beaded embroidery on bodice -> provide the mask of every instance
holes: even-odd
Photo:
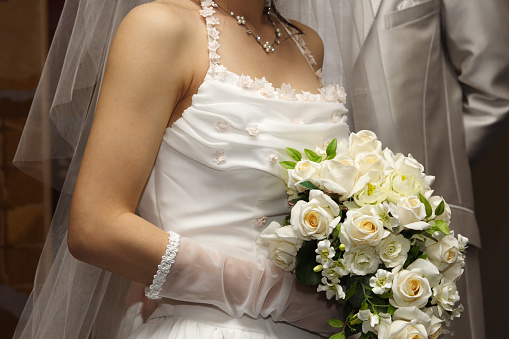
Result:
[[[321,77],[321,69],[315,72],[323,87],[319,89],[320,94],[315,94],[305,91],[301,93],[297,93],[290,84],[284,84],[279,88],[274,88],[270,82],[265,79],[265,77],[252,79],[251,77],[243,74],[239,75],[235,73],[228,71],[226,67],[219,62],[221,57],[217,50],[220,48],[219,37],[219,31],[215,28],[220,22],[218,18],[214,16],[217,6],[213,0],[206,0],[201,2],[202,9],[199,14],[206,19],[206,23],[208,35],[209,63],[209,68],[208,73],[211,74],[213,79],[219,81],[224,81],[228,74],[238,77],[237,86],[245,90],[257,93],[269,98],[292,101],[315,101],[344,103],[346,100],[346,95],[344,88],[334,83],[324,87]],[[284,24],[283,26],[287,33],[299,48],[310,66],[314,70],[313,66],[316,62],[311,52],[307,47],[305,42],[301,35],[297,34]]]

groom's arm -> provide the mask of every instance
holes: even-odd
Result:
[[[458,74],[458,80],[462,86],[463,96],[463,105],[466,145],[471,164],[478,161],[485,149],[493,145],[509,126],[509,0],[443,0],[442,5],[442,24],[447,51],[452,64]]]

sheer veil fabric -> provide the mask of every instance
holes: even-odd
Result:
[[[130,281],[95,267],[76,260],[69,253],[66,240],[69,209],[75,182],[94,114],[109,47],[116,29],[124,17],[132,8],[150,1],[144,0],[67,0],[64,8],[14,161],[17,167],[61,192],[60,197],[44,249],[38,266],[33,290],[13,338],[124,338],[138,325],[133,312],[128,312]],[[361,54],[360,47],[367,34],[363,29],[366,21],[374,20],[371,0],[279,0],[276,4],[284,16],[303,22],[317,30],[324,40],[326,52],[323,74],[326,81],[342,84],[348,89],[348,78],[353,67],[361,67],[365,72],[382,71],[376,50],[368,55]],[[390,110],[377,106],[377,117],[372,109],[371,115],[373,126],[392,124]],[[384,83],[366,83],[364,90],[373,95],[385,96]],[[388,146],[395,147],[390,141],[392,136],[380,136]],[[360,54],[354,66],[351,61],[353,57]],[[378,130],[391,131],[385,127]]]

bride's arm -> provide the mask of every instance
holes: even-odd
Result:
[[[172,111],[191,86],[192,78],[201,64],[208,67],[207,49],[194,50],[199,43],[207,44],[206,36],[201,39],[188,39],[193,32],[191,18],[181,15],[186,10],[161,4],[149,4],[134,9],[123,21],[118,29],[111,47],[95,116],[78,177],[71,206],[68,239],[69,249],[74,256],[81,260],[145,284],[150,284],[156,267],[165,251],[168,234],[134,214],[138,200],[151,170]],[[201,23],[198,16],[194,24]]]
[[[150,4],[137,9],[124,20],[118,30],[111,49],[95,117],[76,185],[71,208],[68,238],[69,249],[74,256],[83,261],[150,286],[168,243],[168,234],[135,214],[136,205],[149,176],[168,122],[174,119],[170,114],[194,87],[193,80],[201,82],[208,66],[207,37],[200,17],[195,21],[172,9],[162,8],[160,4]],[[284,320],[308,329],[321,332],[327,330],[327,320],[334,315],[313,289],[304,288],[295,282],[291,274],[276,268],[267,258],[257,258],[253,254],[222,246],[204,246],[189,239],[181,239],[179,251],[160,296],[193,302],[213,304],[232,315],[271,316],[276,320]]]

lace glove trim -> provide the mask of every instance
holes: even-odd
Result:
[[[174,264],[180,242],[180,235],[174,232],[170,231],[169,234],[168,243],[165,254],[162,256],[162,260],[158,267],[157,273],[154,276],[153,282],[150,286],[145,288],[145,294],[147,298],[152,299],[161,299],[160,293],[163,285],[170,270],[172,265]]]

